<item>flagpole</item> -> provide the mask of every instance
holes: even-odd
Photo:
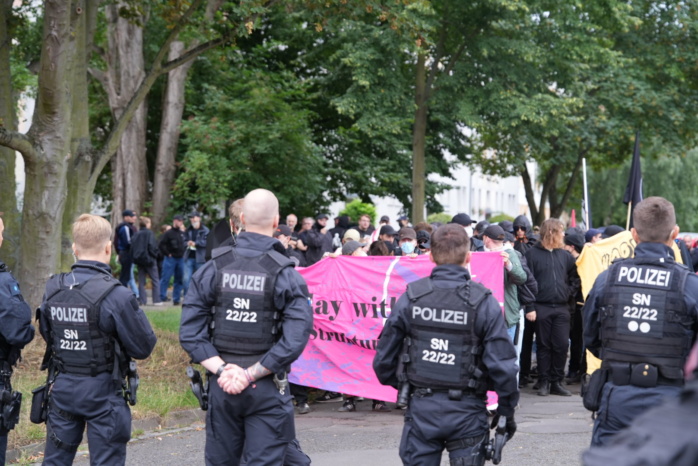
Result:
[[[584,196],[585,208],[583,213],[585,226],[587,230],[590,229],[589,214],[589,203],[588,192],[587,179],[586,160],[587,159],[583,158],[583,184]]]
[[[628,204],[628,208],[626,224],[626,230],[629,230],[630,228],[630,223],[632,208],[632,202],[631,200]]]

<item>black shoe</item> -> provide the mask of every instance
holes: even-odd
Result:
[[[550,393],[550,384],[549,382],[545,380],[540,380],[542,381],[539,381],[540,388],[538,390],[537,394],[540,396],[548,396]]]
[[[524,375],[519,377],[519,388],[523,388],[527,386],[531,381],[531,380],[528,376]]]
[[[306,414],[310,412],[310,408],[308,404],[309,403],[299,403],[298,406],[298,410],[299,414]]]
[[[549,391],[550,394],[562,396],[571,396],[572,394],[570,391],[563,387],[559,381],[555,381],[550,384]]]
[[[541,385],[541,381],[539,380],[538,379],[532,387],[533,390],[539,390]]]
[[[343,400],[342,395],[338,393],[334,392],[327,391],[326,393],[319,397],[315,398],[315,402],[319,403],[334,402],[339,402]]]
[[[339,412],[352,412],[356,411],[356,407],[353,401],[351,400],[346,400],[341,408],[338,409]]]
[[[566,383],[569,385],[570,384],[576,384],[581,382],[581,376],[582,376],[580,372],[575,371],[575,372],[568,373],[568,375],[566,379]]]

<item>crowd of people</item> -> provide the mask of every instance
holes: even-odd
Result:
[[[630,452],[639,435],[651,436],[643,412],[668,400],[675,412],[680,392],[689,403],[697,387],[681,388],[698,366],[698,349],[694,349],[693,364],[685,367],[698,327],[698,278],[693,271],[692,252],[680,238],[672,204],[661,198],[648,198],[635,207],[630,235],[637,245],[634,257],[615,262],[599,276],[585,302],[576,260],[588,246],[625,231],[616,225],[583,231],[551,217],[535,228],[525,215],[493,225],[460,212],[447,224],[412,223],[400,216],[395,229],[385,215],[374,228],[370,216],[335,218],[332,227],[326,214],[300,219],[289,213],[281,223],[276,196],[267,190],[255,190],[230,205],[228,218],[207,229],[199,212],[175,216],[157,240],[148,219],[128,209],[114,231],[102,217],[84,214],[73,225],[73,251],[77,260],[71,272],[52,276],[38,312],[39,330],[48,347],[42,366],[49,371],[44,399],[39,398],[38,422],[47,422],[46,464],[70,464],[86,427],[91,458],[103,464],[124,464],[130,431],[129,401],[135,402],[135,386],[120,382],[131,377],[129,360],[149,357],[157,340],[140,306],[146,303],[146,275],[152,280],[152,305],[168,302],[169,282],[174,277],[171,302],[183,305],[179,340],[193,362],[200,363],[209,373],[206,464],[239,464],[242,458],[253,464],[310,465],[296,438],[292,415],[310,412],[307,387],[286,386],[286,374],[307,343],[314,319],[307,286],[295,267],[311,266],[326,257],[375,255],[416,257],[428,253],[436,266],[429,276],[411,283],[393,308],[380,335],[373,367],[380,382],[397,388],[406,412],[400,455],[404,464],[437,464],[445,448],[453,466],[485,464],[489,439],[485,394],[492,387],[498,394],[499,433],[510,439],[516,432],[515,412],[520,391],[536,380],[532,390],[540,396],[572,396],[568,386],[586,379],[586,349],[603,361],[584,387],[584,406],[597,413],[590,450],[584,456],[585,464],[607,464],[622,451]],[[4,455],[15,393],[9,378],[22,348],[34,337],[30,311],[15,281],[0,262],[2,336],[0,340],[0,450]],[[470,280],[469,265],[472,252],[498,252],[502,259],[504,293],[503,310],[487,288]],[[315,402],[343,401],[340,412],[357,411],[356,397],[329,392],[316,397]],[[690,444],[679,435],[672,439],[684,458],[692,458]],[[117,282],[108,266],[114,251],[121,267]],[[373,411],[390,411],[385,401],[373,400]],[[675,261],[674,247],[678,247],[684,266]],[[138,287],[133,278],[134,267],[138,272]]]

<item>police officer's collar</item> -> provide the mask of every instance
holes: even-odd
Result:
[[[661,243],[645,242],[637,244],[635,248],[635,257],[642,258],[662,258],[669,262],[675,262],[675,257],[673,249]]]
[[[431,275],[431,279],[460,280],[458,281],[466,280],[470,280],[471,278],[469,271],[465,268],[461,266],[453,264],[447,264],[443,265],[438,265],[432,270]]]
[[[75,264],[74,263],[70,269],[74,271],[79,268],[84,268],[94,270],[102,273],[111,274],[111,269],[109,265],[102,262],[97,261],[85,260],[78,260]]]
[[[238,246],[244,248],[253,249],[261,251],[266,251],[273,248],[274,243],[278,243],[278,240],[272,237],[253,232],[243,231],[238,236]]]

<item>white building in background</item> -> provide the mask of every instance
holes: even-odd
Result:
[[[513,217],[523,214],[531,218],[523,183],[521,176],[514,176],[505,178],[485,176],[478,170],[462,165],[456,168],[453,173],[453,179],[432,175],[428,178],[433,181],[451,185],[451,189],[437,195],[437,199],[443,207],[443,212],[451,216],[460,213],[466,213],[474,220],[483,220],[501,214]],[[397,225],[396,219],[404,212],[404,207],[395,197],[383,197],[371,196],[377,211],[377,216],[388,215],[393,226]],[[345,206],[345,202],[335,202],[330,207],[331,216],[336,216]],[[537,165],[529,162],[528,168],[532,180],[537,179]],[[539,203],[541,188],[536,184],[534,188],[537,203]],[[426,212],[427,215],[437,212]]]

